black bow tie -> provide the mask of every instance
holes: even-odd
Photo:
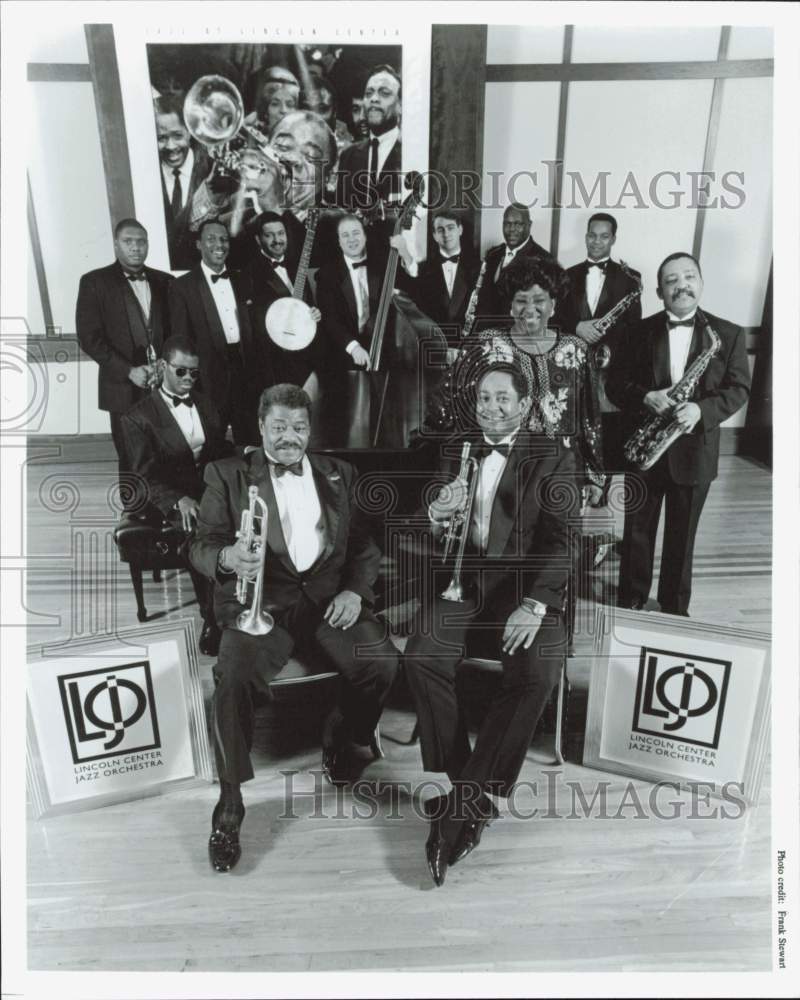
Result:
[[[485,441],[477,444],[471,456],[480,461],[494,452],[498,452],[501,455],[507,458],[511,449],[511,444],[507,443],[493,444]]]
[[[267,257],[268,262],[273,269],[280,267],[286,269],[286,264],[283,259],[277,260]]]
[[[453,263],[458,264],[460,257],[460,253],[452,256],[446,256],[442,255],[442,263]]]
[[[587,261],[587,267],[590,271],[591,268],[597,268],[604,273],[606,272],[609,262],[609,260],[599,262]]]
[[[271,462],[270,463],[274,472],[275,476],[279,478],[288,472],[298,476],[303,476],[302,460],[301,460],[294,463],[287,465],[281,463]]]
[[[125,272],[126,278],[130,281],[146,281],[147,279],[146,275],[144,271],[141,271],[136,273],[131,273]]]
[[[212,283],[216,283],[220,280],[230,280],[231,274],[229,270],[224,270],[219,273],[211,273],[211,279]]]
[[[667,317],[667,328],[670,330],[679,327],[693,327],[694,323],[694,316],[686,319],[672,320]]]
[[[170,397],[173,401],[173,405],[176,409],[179,405],[183,404],[190,408],[194,406],[192,399],[188,396],[183,397],[175,395],[171,395]]]
[[[350,266],[354,269],[367,266],[367,260],[366,259],[359,261],[350,261]]]

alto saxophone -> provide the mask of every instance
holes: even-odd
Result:
[[[487,266],[487,258],[484,257],[475,287],[471,295],[465,314],[465,319],[462,334],[462,338],[467,338],[471,333],[475,322],[478,298],[484,278]]]
[[[620,260],[619,265],[625,274],[636,282],[637,288],[626,295],[604,315],[596,320],[592,321],[595,330],[602,339],[618,320],[642,294],[643,288],[641,281],[638,275],[628,267],[624,261]],[[598,344],[593,346],[592,355],[595,367],[601,369],[609,366],[611,359],[611,353],[607,344]]]
[[[671,411],[664,415],[650,415],[643,425],[637,429],[624,446],[624,454],[627,460],[644,472],[650,469],[676,440],[685,433]],[[677,405],[689,400],[712,358],[719,350],[721,343],[720,338],[710,325],[702,312],[698,308],[697,317],[704,325],[704,333],[711,342],[687,369],[681,378],[668,392],[668,396]]]

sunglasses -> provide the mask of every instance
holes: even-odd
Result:
[[[191,378],[196,380],[200,374],[200,370],[197,368],[188,368],[184,366],[176,366],[169,362],[165,362],[176,372],[177,377],[181,378],[188,374]]]

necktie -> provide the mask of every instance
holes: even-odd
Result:
[[[288,472],[298,476],[303,476],[302,460],[299,461],[288,465],[286,465],[279,463],[270,463],[276,477],[280,478]]]
[[[212,283],[216,283],[220,280],[230,280],[231,275],[228,270],[224,270],[217,274],[212,272],[211,277]]]
[[[171,201],[171,210],[173,218],[176,218],[181,212],[183,205],[183,195],[180,177],[180,168],[175,167],[172,172],[174,179],[174,183]]]
[[[458,264],[460,257],[460,253],[449,257],[445,256],[442,257],[442,263],[453,263]]]
[[[145,281],[147,280],[145,272],[143,270],[136,273],[126,273],[126,278],[130,281]]]
[[[366,259],[359,261],[351,261],[350,266],[354,269],[367,266],[367,260]]]
[[[370,189],[374,191],[377,189],[378,167],[378,138],[372,138],[370,142],[369,178],[369,183]]]
[[[605,259],[605,261],[598,262],[588,261],[587,263],[589,271],[592,268],[596,268],[605,273],[607,269],[609,261]]]
[[[679,327],[693,326],[694,322],[694,317],[684,319],[674,320],[667,319],[667,328],[670,330]]]
[[[190,408],[194,406],[192,399],[188,396],[183,397],[175,395],[170,395],[173,402],[173,405],[176,409],[179,405],[183,404]]]
[[[510,443],[492,444],[484,441],[476,446],[471,456],[479,460],[489,456],[493,452],[497,452],[503,456],[508,457],[511,447]]]

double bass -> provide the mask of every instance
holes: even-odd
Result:
[[[364,370],[338,374],[335,383],[325,387],[314,415],[314,439],[320,447],[343,449],[406,449],[411,429],[420,425],[420,406],[419,333],[396,309],[395,287],[399,256],[397,249],[390,247],[385,267],[377,309],[373,322],[368,364]],[[424,181],[420,174],[409,171],[404,184],[410,192],[403,203],[395,221],[392,235],[399,235],[411,228],[416,211],[422,200]]]

